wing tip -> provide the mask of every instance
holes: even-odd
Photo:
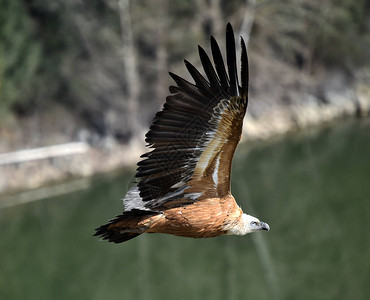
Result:
[[[241,49],[241,96],[245,99],[247,99],[248,92],[249,78],[249,69],[248,56],[247,49],[246,45],[242,36],[240,37]]]
[[[230,22],[228,22],[226,26],[226,32],[230,32],[233,33],[233,28]]]
[[[230,84],[230,95],[233,96],[238,96],[239,92],[239,87],[237,69],[236,58],[236,54],[235,39],[234,32],[232,26],[229,21],[226,27],[226,55]]]

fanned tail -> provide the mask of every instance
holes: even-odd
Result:
[[[140,226],[139,223],[146,219],[158,214],[157,212],[133,209],[133,210],[123,212],[122,214],[111,220],[107,224],[103,225],[96,229],[94,236],[101,236],[103,240],[108,240],[109,242],[120,243],[124,242],[136,237],[145,232],[147,228],[144,226]]]

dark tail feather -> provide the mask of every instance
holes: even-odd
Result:
[[[95,232],[94,236],[101,236],[104,240],[108,240],[109,242],[120,243],[127,241],[140,235],[142,233],[132,233],[130,232],[122,233],[114,229],[108,229],[109,223],[107,224],[102,226],[96,229],[96,234]]]
[[[138,210],[134,209],[123,213],[115,218],[111,220],[106,224],[96,228],[96,232],[93,236],[101,236],[103,240],[108,240],[109,242],[120,243],[124,242],[136,237],[145,232],[143,229],[130,227],[129,226],[125,227],[125,223],[132,223],[135,218],[139,221],[144,217],[148,217],[156,215],[157,213],[152,211],[148,211]]]

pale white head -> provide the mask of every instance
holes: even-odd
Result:
[[[228,234],[239,235],[245,235],[249,233],[258,231],[265,230],[269,231],[270,229],[269,225],[266,223],[261,221],[257,218],[247,214],[243,213],[239,223],[234,227],[230,229],[229,228]]]

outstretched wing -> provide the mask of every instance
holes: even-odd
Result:
[[[180,199],[187,199],[191,202],[206,197],[222,197],[230,191],[230,176],[233,154],[241,136],[243,119],[247,108],[248,78],[248,62],[245,44],[241,38],[241,85],[239,85],[237,72],[235,42],[232,26],[228,24],[226,30],[227,73],[219,47],[215,39],[211,36],[211,48],[213,57],[214,67],[205,51],[199,46],[199,54],[207,79],[189,62],[185,60],[185,64],[195,83],[191,83],[174,74],[169,73],[178,86],[170,86],[171,95],[167,97],[163,110],[157,113],[146,137],[146,141],[152,150],[142,155],[144,159],[138,163],[137,174],[138,181],[137,190],[146,208],[152,209],[166,204],[170,205]]]

